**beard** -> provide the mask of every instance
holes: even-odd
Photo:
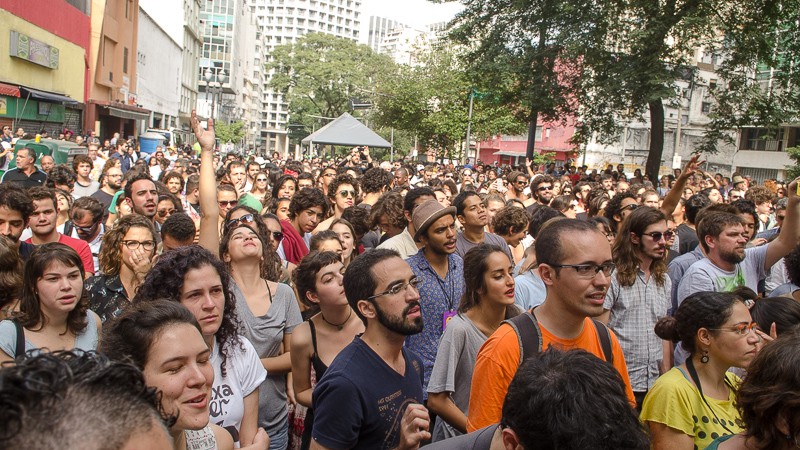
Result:
[[[384,327],[391,331],[404,336],[414,335],[420,333],[423,329],[423,323],[422,316],[415,318],[413,322],[407,323],[405,320],[409,310],[414,307],[420,307],[419,301],[408,305],[403,311],[399,317],[395,316],[390,316],[387,314],[373,301],[375,307],[378,320]]]
[[[722,260],[732,264],[736,264],[741,263],[745,258],[745,253],[740,254],[735,251],[726,251],[724,252],[720,252],[720,257]]]

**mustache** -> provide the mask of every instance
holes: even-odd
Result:
[[[415,301],[407,306],[404,310],[403,313],[403,315],[407,315],[411,309],[415,308],[413,307],[419,307],[421,310],[421,304],[417,301]]]

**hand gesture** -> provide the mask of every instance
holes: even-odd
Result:
[[[137,277],[143,278],[149,271],[152,265],[151,256],[151,252],[145,251],[141,245],[135,249],[130,251],[130,256],[129,261],[131,265],[131,268]]]
[[[787,196],[791,198],[792,197],[798,197],[798,181],[800,181],[800,177],[799,177],[795,179],[787,186]]]
[[[213,150],[216,143],[216,140],[214,128],[213,119],[209,118],[207,121],[207,125],[206,130],[202,128],[196,114],[196,110],[193,109],[191,115],[191,125],[197,141],[201,146],[201,150]]]
[[[701,154],[695,153],[686,164],[680,176],[682,176],[687,178],[697,172],[702,174],[704,172],[700,169],[700,165],[706,161],[700,161]]]
[[[430,421],[427,409],[422,404],[410,404],[406,409],[401,419],[400,442],[397,449],[410,450],[414,450],[419,448],[421,442],[430,439],[431,435],[429,431]]]

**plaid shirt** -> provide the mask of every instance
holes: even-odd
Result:
[[[646,280],[644,272],[639,268],[634,285],[625,287],[621,286],[617,278],[617,271],[612,274],[610,287],[605,298],[604,308],[610,311],[609,327],[616,333],[624,354],[633,391],[638,392],[647,392],[659,376],[659,364],[663,357],[662,340],[654,333],[654,326],[659,319],[667,315],[670,304],[671,281],[665,273],[665,283],[659,286],[652,275]]]

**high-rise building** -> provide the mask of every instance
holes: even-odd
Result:
[[[271,73],[264,73],[263,64],[268,62],[273,49],[279,45],[292,43],[307,33],[318,32],[358,41],[360,30],[361,0],[248,0],[254,6],[258,27],[263,45],[261,49],[264,56],[261,67],[254,67],[255,72],[259,70],[263,73],[261,98],[261,150],[271,153],[275,151],[285,154],[288,150],[288,132],[287,127],[289,119],[288,103],[284,101],[283,96],[268,86]]]
[[[376,52],[380,52],[381,45],[382,45],[386,36],[394,32],[398,29],[408,28],[406,25],[394,20],[382,17],[374,16],[370,16],[368,32],[364,43]]]
[[[196,108],[198,96],[198,80],[197,76],[203,41],[200,32],[200,20],[201,0],[183,0],[182,66],[181,73],[181,95],[179,115],[180,115],[181,128],[190,129],[190,119],[191,111]]]

